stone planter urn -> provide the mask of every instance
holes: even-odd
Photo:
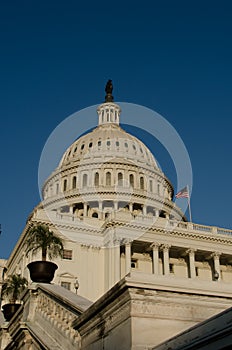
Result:
[[[10,321],[13,316],[17,311],[20,308],[21,304],[15,303],[9,303],[2,306],[2,308],[3,314],[6,321]]]
[[[58,267],[55,263],[47,261],[36,261],[29,263],[27,266],[29,270],[30,274],[30,277],[33,282],[42,283],[49,283],[53,280],[55,272]]]

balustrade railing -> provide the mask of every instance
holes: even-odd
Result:
[[[77,349],[79,348],[80,338],[79,333],[73,329],[72,325],[73,321],[77,318],[78,314],[81,315],[75,309],[75,311],[70,308],[70,305],[66,304],[63,305],[59,303],[59,299],[53,299],[53,297],[48,294],[44,294],[41,290],[38,294],[36,313],[40,314],[40,317],[46,319],[46,321],[50,323],[52,327],[56,328],[63,337],[68,338],[71,343],[75,344]]]

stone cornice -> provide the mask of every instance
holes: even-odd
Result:
[[[118,227],[124,227],[128,229],[141,230],[141,234],[143,232],[156,233],[160,233],[165,235],[165,237],[169,236],[170,237],[179,237],[188,239],[192,238],[192,239],[201,241],[210,242],[221,243],[225,244],[232,245],[232,236],[224,234],[220,234],[208,232],[201,232],[194,230],[182,229],[178,227],[172,228],[164,225],[163,227],[159,226],[154,222],[152,226],[147,223],[147,230],[146,227],[146,222],[144,221],[140,223],[130,222],[125,222],[117,220],[113,220],[109,222],[111,226]],[[168,223],[167,219],[165,223]],[[107,229],[107,224],[106,227]]]

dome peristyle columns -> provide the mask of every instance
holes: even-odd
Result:
[[[98,125],[113,123],[119,125],[119,118],[121,111],[120,106],[112,102],[107,102],[102,104],[97,108],[98,118],[99,116],[99,121]]]

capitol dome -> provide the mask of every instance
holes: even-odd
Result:
[[[43,208],[64,213],[68,213],[82,219],[86,217],[101,220],[105,220],[110,213],[117,211],[127,211],[134,216],[139,215],[170,218],[180,220],[185,220],[183,213],[173,202],[173,186],[160,169],[153,155],[143,142],[120,127],[119,122],[121,109],[114,101],[112,95],[108,92],[105,102],[98,107],[97,111],[99,119],[98,127],[76,140],[65,152],[57,168],[46,181],[43,187]]]

